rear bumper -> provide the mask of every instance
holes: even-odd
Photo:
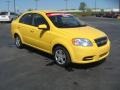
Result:
[[[0,19],[0,22],[10,22],[12,20],[10,19]]]

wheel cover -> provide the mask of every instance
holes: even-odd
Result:
[[[20,47],[21,45],[21,41],[19,37],[16,37],[15,39],[15,43],[17,47]]]
[[[66,63],[66,55],[64,51],[60,49],[58,49],[57,51],[56,49],[55,55],[55,59],[58,64],[63,65]]]

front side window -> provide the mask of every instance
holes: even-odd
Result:
[[[31,25],[32,25],[32,14],[26,14],[22,16],[19,22],[24,24]]]
[[[47,15],[54,25],[59,28],[69,28],[78,27],[85,26],[85,23],[81,21],[75,17],[69,14],[59,13],[53,13],[51,14],[52,13],[48,14]]]
[[[46,24],[47,26],[47,21],[43,18],[44,17],[38,14],[33,14],[33,26],[36,26],[37,27],[42,24]]]

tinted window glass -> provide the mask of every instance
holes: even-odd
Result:
[[[30,25],[32,25],[32,14],[26,14],[23,16],[22,17],[19,22],[22,23]]]
[[[0,15],[8,15],[8,12],[0,12]]]
[[[55,13],[57,14],[54,13],[52,14],[47,14],[47,15],[56,27],[61,28],[70,28],[79,27],[87,25],[86,24],[77,18],[69,14],[59,14]]]
[[[38,14],[34,14],[33,17],[33,25],[36,26],[43,24],[46,24],[47,26],[47,23],[45,19],[43,18],[44,17]]]
[[[9,14],[13,15],[17,15],[18,14],[12,12]]]

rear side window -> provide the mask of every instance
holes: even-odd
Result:
[[[26,14],[22,16],[19,22],[24,24],[31,25],[32,25],[32,14]]]

